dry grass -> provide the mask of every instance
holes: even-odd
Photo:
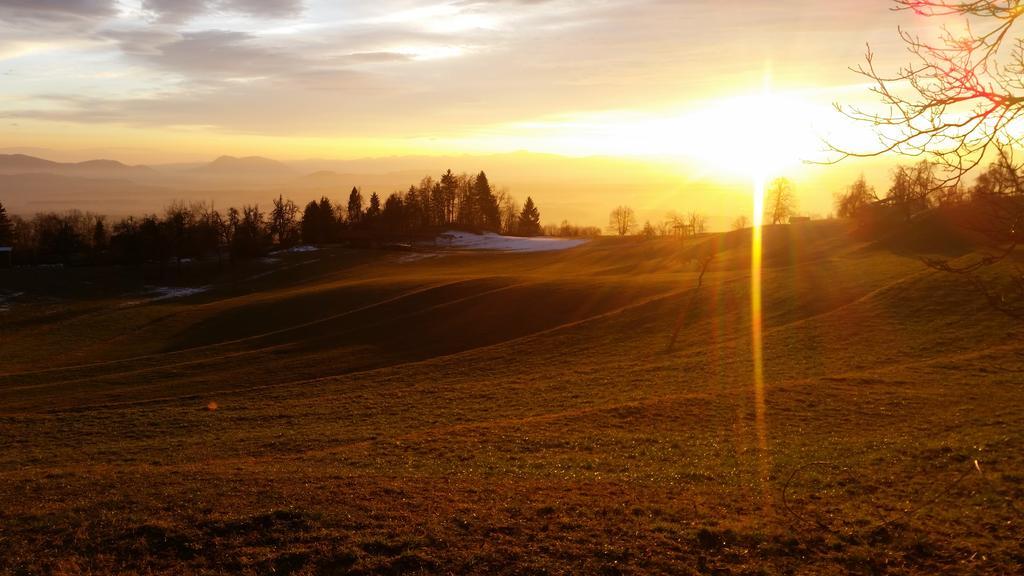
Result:
[[[461,255],[403,263],[394,255],[355,255],[339,250],[322,253],[298,276],[286,273],[230,284],[201,297],[122,308],[118,298],[23,302],[9,313],[0,378],[0,571],[15,574],[669,573],[674,574],[1008,574],[1022,571],[1024,544],[1020,499],[1024,491],[1024,411],[1020,410],[1024,351],[1018,327],[979,305],[968,289],[899,255],[851,241],[840,227],[769,230],[765,294],[766,450],[759,450],[752,385],[745,241],[741,234],[709,239],[722,249],[674,352],[663,349],[695,278],[691,267],[672,243],[605,240],[563,254]]]

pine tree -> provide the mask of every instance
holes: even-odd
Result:
[[[1,202],[0,205],[0,246],[10,246],[13,242],[13,224],[5,208]]]
[[[495,231],[500,230],[500,211],[496,197],[485,173],[482,170],[475,180],[474,187],[474,199],[477,209],[478,220],[474,223],[477,227],[487,230]]]
[[[353,187],[348,200],[347,210],[348,220],[350,224],[357,224],[362,220],[363,214],[363,198],[361,192],[358,188]]]
[[[106,249],[108,238],[105,224],[103,217],[98,217],[95,222],[93,233],[92,243],[93,249],[98,251]],[[3,239],[0,237],[0,244],[3,244]]]
[[[379,216],[381,212],[381,204],[379,195],[375,192],[373,192],[370,197],[369,206],[365,214],[365,217],[370,218],[375,218]]]
[[[307,244],[315,244],[321,241],[320,229],[319,204],[315,201],[311,201],[306,206],[304,210],[301,222],[301,229],[302,241]]]
[[[448,225],[454,223],[457,215],[456,211],[458,198],[459,178],[449,169],[441,177],[440,181],[442,205],[444,215],[442,225]]]
[[[335,215],[333,206],[329,198],[322,196],[319,202],[317,217],[318,227],[318,243],[325,243],[335,240],[339,222]]]
[[[541,230],[540,221],[540,214],[539,210],[533,202],[532,197],[528,197],[522,211],[519,216],[519,233],[525,236],[535,236],[539,234]]]

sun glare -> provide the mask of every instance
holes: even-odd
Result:
[[[768,88],[759,93],[725,99],[688,116],[686,123],[693,137],[692,144],[683,153],[724,171],[743,173],[750,177],[759,177],[791,167],[812,156],[820,146],[813,127],[814,106],[797,96],[771,92]]]

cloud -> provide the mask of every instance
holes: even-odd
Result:
[[[165,23],[183,23],[202,15],[212,13],[235,13],[260,18],[284,18],[296,16],[302,13],[303,7],[303,0],[143,0],[142,5],[143,10],[156,16],[159,21]]]
[[[162,126],[209,126],[218,131],[281,135],[404,137],[448,133],[485,133],[494,127],[570,113],[664,107],[741,90],[758,90],[767,62],[781,85],[787,76],[829,82],[845,77],[845,66],[859,60],[866,31],[882,17],[864,10],[858,0],[780,0],[776,3],[723,3],[718,0],[381,0],[370,3],[348,0],[194,0],[143,0],[146,13],[125,12],[95,33],[64,25],[65,39],[90,34],[90,51],[70,47],[47,61],[22,59],[18,74],[46,75],[56,61],[71,73],[50,73],[47,83],[24,81],[19,96],[0,108],[8,116],[102,124],[113,123],[158,128]],[[274,18],[302,12],[303,20],[279,25],[237,15]],[[131,70],[119,79],[97,80],[99,72]],[[102,19],[103,10],[82,10],[78,12]],[[22,0],[21,7],[49,4]],[[25,35],[39,36],[31,26]]]
[[[249,33],[223,30],[212,30],[178,33],[155,29],[151,30],[113,31],[105,33],[106,37],[117,40],[124,53],[152,67],[180,74],[186,78],[199,80],[267,76],[302,67],[301,58],[281,49],[259,43],[257,38]]]
[[[0,0],[0,20],[7,21],[23,21],[48,22],[74,20],[96,20],[113,16],[117,14],[117,8],[115,0]]]

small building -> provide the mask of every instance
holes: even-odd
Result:
[[[8,247],[0,246],[0,268],[9,268],[13,266],[13,247]]]
[[[792,216],[789,220],[789,224],[801,224],[810,222],[811,218],[808,216]]]
[[[673,223],[673,228],[676,236],[684,238],[695,236],[696,234],[695,226],[692,224],[679,222]]]

